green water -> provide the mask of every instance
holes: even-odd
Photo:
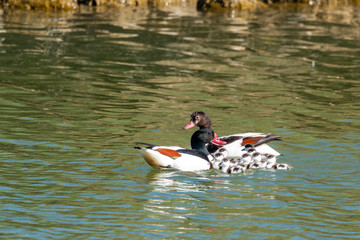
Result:
[[[360,48],[360,11],[356,7],[349,11],[300,11],[286,12],[269,9],[258,13],[230,14],[202,14],[190,9],[175,8],[156,10],[127,8],[103,13],[86,8],[78,13],[4,12],[0,16],[0,194],[0,237],[6,239],[140,239],[161,238],[184,239],[232,238],[247,239],[360,239],[359,206]],[[250,171],[245,174],[227,175],[214,170],[198,173],[163,171],[149,167],[133,147],[136,141],[188,147],[193,130],[181,130],[194,110],[203,110],[211,116],[214,128],[219,135],[246,132],[273,132],[285,138],[270,145],[283,154],[277,161],[293,164],[294,171]]]

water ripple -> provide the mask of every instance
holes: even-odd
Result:
[[[178,14],[177,10],[135,9],[125,8],[104,13],[93,9],[82,10],[77,14],[57,13],[44,14],[35,12],[9,11],[0,18],[0,63],[1,146],[1,233],[7,238],[91,238],[95,239],[140,238],[168,238],[201,239],[205,238],[282,239],[353,239],[359,235],[357,194],[359,190],[358,132],[359,72],[359,16],[354,12],[301,12],[285,12],[268,9],[264,12],[228,17],[224,14],[199,14],[195,11]],[[214,170],[198,173],[159,170],[150,168],[133,148],[135,141],[189,147],[190,132],[181,129],[195,109],[210,113],[216,133],[223,135],[246,131],[271,132],[284,136],[283,141],[270,144],[284,154],[278,160],[290,163],[295,167],[290,171],[259,170],[237,175],[227,175]]]

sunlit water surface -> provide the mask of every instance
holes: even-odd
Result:
[[[359,131],[360,123],[360,9],[355,7],[344,11],[282,11],[269,9],[258,13],[230,14],[202,14],[190,9],[121,9],[103,12],[86,9],[78,13],[3,12],[0,18],[0,164],[0,237],[10,239],[70,239],[167,238],[190,239],[229,238],[254,239],[360,239]],[[193,130],[181,130],[194,110],[204,110],[212,117],[214,130],[220,135],[250,131],[275,133],[284,136],[283,141],[270,144],[283,154],[277,161],[293,164],[292,171],[250,171],[245,174],[227,175],[214,170],[197,173],[151,169],[133,147],[136,141],[187,147]]]

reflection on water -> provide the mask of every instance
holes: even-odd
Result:
[[[125,8],[106,12],[84,9],[78,13],[7,12],[0,16],[0,67],[1,147],[1,233],[8,238],[76,238],[113,239],[121,237],[132,238],[260,238],[351,239],[359,236],[358,214],[359,148],[359,48],[359,15],[355,8],[335,12],[331,9],[299,9],[295,11],[268,10],[258,13],[200,14],[193,10],[179,8],[158,10]],[[214,170],[200,173],[165,171],[150,168],[133,148],[133,143],[139,141],[169,145],[189,146],[190,132],[180,129],[194,110],[203,110],[210,114],[217,133],[223,135],[246,131],[273,132],[285,138],[271,145],[284,154],[279,161],[292,163],[293,171],[256,171],[230,176]]]

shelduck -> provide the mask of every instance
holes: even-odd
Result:
[[[202,128],[194,133],[191,138],[191,145],[192,149],[188,149],[179,147],[171,146],[161,146],[152,144],[137,142],[138,145],[144,145],[147,147],[142,147],[136,146],[135,149],[138,149],[143,156],[146,162],[151,166],[159,167],[164,168],[172,168],[177,169],[183,171],[194,171],[207,170],[212,168],[212,164],[213,158],[209,153],[205,145],[211,143],[218,144],[215,139],[213,130],[204,128]]]
[[[246,154],[251,147],[257,152],[262,155],[263,158],[265,158],[265,154],[270,154],[276,156],[282,155],[267,144],[267,143],[274,140],[279,140],[282,136],[276,136],[271,133],[267,134],[259,133],[250,133],[234,134],[226,136],[219,137],[214,133],[215,138],[217,138],[216,143],[209,143],[207,147],[208,151],[215,154],[217,153],[219,149],[225,149],[227,153],[227,157],[237,157],[242,156],[245,152]],[[197,126],[201,129],[211,129],[212,124],[209,116],[205,112],[197,111],[193,113],[192,112],[189,123],[182,128],[187,129]]]

